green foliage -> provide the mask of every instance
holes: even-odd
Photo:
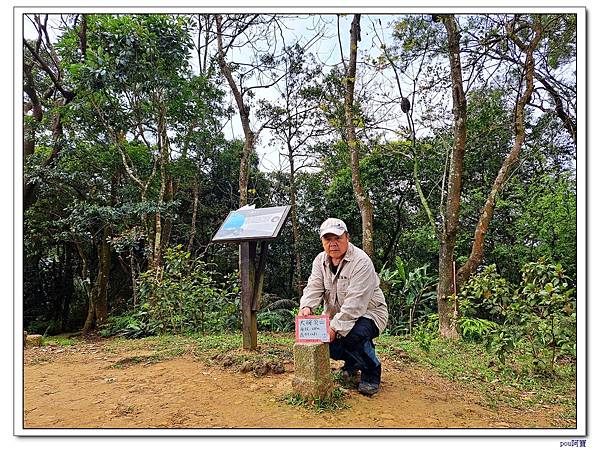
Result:
[[[575,415],[575,365],[567,361],[562,361],[555,366],[555,373],[550,377],[543,373],[518,370],[510,365],[497,364],[496,354],[489,352],[484,344],[465,340],[433,339],[426,350],[413,335],[401,337],[391,336],[381,336],[378,340],[378,348],[392,357],[400,353],[402,364],[415,364],[432,370],[443,377],[479,391],[490,407],[495,408],[504,405],[522,409],[544,405],[555,407],[559,404],[567,417]],[[523,367],[532,367],[531,356],[524,355],[520,362]]]
[[[42,346],[54,346],[52,345],[63,347],[69,347],[77,344],[81,342],[77,338],[61,336],[54,336],[50,337],[44,337],[42,341]]]
[[[470,341],[482,341],[494,330],[498,327],[497,323],[492,321],[480,318],[464,317],[460,317],[458,320],[459,329],[463,338]]]
[[[28,332],[32,334],[42,334],[43,336],[56,334],[61,331],[61,325],[59,321],[55,320],[51,320],[37,319],[38,320],[29,321],[25,327]]]
[[[158,329],[156,322],[151,320],[149,313],[149,303],[144,303],[130,312],[127,312],[121,315],[110,315],[100,331],[101,335],[106,337],[116,335],[132,339],[136,339],[156,334]]]
[[[300,406],[319,413],[330,412],[334,412],[343,409],[349,408],[349,406],[344,402],[345,392],[341,387],[334,387],[331,398],[322,399],[316,398],[305,399],[299,394],[289,394],[283,397],[283,401],[287,404],[293,406]]]
[[[232,117],[216,65],[198,74],[191,62],[197,30],[194,16],[161,14],[86,14],[87,50],[82,55],[81,15],[66,15],[60,26],[48,23],[56,53],[40,54],[49,66],[60,71],[59,82],[75,96],[66,100],[26,48],[23,61],[32,65],[33,86],[42,105],[41,122],[24,109],[25,136],[34,137],[34,153],[24,160],[24,183],[36,183],[33,204],[24,211],[24,321],[28,330],[46,334],[79,328],[85,318],[90,292],[95,283],[102,226],[108,225],[111,259],[109,310],[113,313],[105,332],[121,331],[140,336],[168,330],[236,329],[239,319],[231,298],[217,306],[223,277],[216,274],[194,281],[203,292],[195,292],[189,274],[172,274],[167,267],[159,278],[139,276],[151,263],[155,213],[160,213],[166,245],[188,244],[195,215],[191,260],[202,251],[207,265],[200,272],[232,273],[238,267],[237,253],[226,246],[206,246],[228,211],[239,207],[238,176],[243,141],[223,137],[223,126]],[[374,265],[380,268],[389,306],[391,333],[405,333],[436,309],[433,289],[421,290],[435,281],[439,244],[414,188],[413,167],[418,157],[418,179],[434,213],[446,201],[442,185],[453,140],[449,119],[447,35],[441,22],[433,22],[430,15],[396,16],[392,23],[379,25],[390,34],[371,68],[358,77],[354,116],[358,127],[361,180],[374,206]],[[526,113],[527,142],[505,186],[498,194],[493,219],[487,232],[483,265],[495,264],[498,271],[472,278],[463,289],[459,322],[465,340],[481,340],[493,330],[492,322],[504,326],[525,263],[543,257],[560,264],[574,285],[576,280],[576,232],[575,147],[555,109],[557,99],[540,91],[546,111],[533,115],[529,104]],[[360,246],[361,222],[354,193],[344,129],[344,70],[322,68],[302,46],[293,44],[274,58],[255,55],[262,66],[282,77],[281,82],[266,89],[275,94],[270,108],[257,98],[247,98],[252,120],[263,123],[284,146],[288,138],[297,151],[295,180],[302,280],[307,279],[313,257],[321,250],[317,227],[327,217],[338,216],[347,222],[353,243]],[[473,231],[499,166],[513,144],[514,90],[493,86],[517,86],[515,64],[497,60],[492,72],[483,69],[497,49],[509,49],[502,21],[511,16],[469,15],[456,17],[469,50],[461,55],[469,70],[467,134],[456,257],[459,264],[471,250]],[[571,14],[542,15],[543,37],[534,60],[561,84],[555,86],[568,115],[575,109],[573,80],[557,76],[575,63],[576,16]],[[295,300],[291,224],[288,220],[279,239],[270,244],[264,291]],[[291,180],[286,171],[261,173],[258,153],[251,153],[250,200],[260,207],[289,203]],[[376,83],[379,75],[393,79],[389,60],[394,61],[401,84],[425,86],[409,94],[416,128],[430,131],[411,143],[404,118],[386,112],[391,103],[375,100],[374,91],[392,100],[398,93]],[[260,330],[289,330],[293,323],[294,307],[274,308],[266,305],[257,313]],[[522,338],[504,328],[496,330],[498,355],[523,350]],[[549,339],[566,353],[573,341],[571,335]],[[569,320],[558,316],[551,329],[570,329]],[[146,300],[131,303],[133,285]],[[522,14],[523,34],[534,16]],[[196,307],[179,298],[179,286]],[[400,272],[395,256],[408,263]],[[391,141],[381,127],[397,134]],[[53,127],[60,116],[61,134]],[[542,299],[542,291],[525,293]],[[267,144],[262,135],[256,150]],[[161,197],[162,181],[168,192]]]
[[[512,298],[514,287],[505,279],[498,274],[495,264],[491,264],[475,275],[471,277],[467,281],[462,287],[458,296],[460,309],[462,315],[471,318],[478,317],[497,322],[502,322],[506,314],[506,309]]]
[[[295,318],[298,313],[298,302],[293,300],[285,299],[277,299],[262,307],[260,311],[257,314],[257,325],[259,330],[278,332],[290,332],[294,330],[295,324]]]
[[[380,276],[385,294],[389,312],[388,329],[391,334],[410,333],[415,322],[423,315],[429,314],[434,310],[436,296],[435,287],[436,279],[427,273],[429,265],[425,265],[407,273],[403,262],[400,257],[395,257],[395,269],[388,268],[384,266],[380,272]]]
[[[439,330],[439,317],[437,313],[432,313],[423,318],[414,329],[412,336],[422,350],[426,352],[429,352],[433,343],[438,339],[439,335],[438,328]]]
[[[183,251],[181,245],[166,249],[164,269],[160,275],[152,270],[140,274],[137,294],[140,302],[134,313],[111,319],[108,334],[115,332],[126,337],[137,337],[159,333],[185,333],[232,330],[238,327],[239,287],[237,274],[233,273],[218,282],[219,274],[209,268],[208,264],[198,258],[192,258],[189,252]]]
[[[576,357],[576,319],[574,289],[569,286],[569,279],[565,274],[560,264],[552,264],[542,260],[524,265],[522,281],[507,314],[505,325],[507,337],[516,342],[519,347],[523,347],[532,355],[535,368],[544,371],[553,371],[556,360],[559,355],[570,357]]]
[[[459,319],[459,324],[465,338],[478,341],[485,339],[490,350],[504,363],[521,353],[525,353],[531,357],[531,371],[552,372],[558,356],[570,358],[576,356],[576,319],[574,290],[570,285],[570,281],[560,264],[554,264],[541,260],[524,265],[522,272],[522,282],[517,286],[512,286],[497,274],[495,266],[489,266],[468,281],[461,291],[459,299],[464,316]],[[476,314],[487,315],[491,320],[475,317]]]

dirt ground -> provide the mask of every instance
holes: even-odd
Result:
[[[413,364],[382,356],[383,371],[381,392],[369,398],[349,389],[343,400],[347,408],[321,412],[302,406],[292,406],[285,399],[291,392],[293,365],[291,360],[283,361],[284,373],[275,374],[271,371],[260,377],[253,370],[245,373],[237,368],[205,360],[192,352],[185,352],[175,357],[152,359],[153,351],[141,348],[135,349],[110,345],[111,340],[97,340],[66,347],[52,346],[26,349],[24,365],[24,429],[86,428],[93,429],[131,429],[144,428],[177,429],[254,428],[265,429],[324,428],[349,429],[365,428],[408,429],[435,428],[482,429],[524,428],[557,428],[559,411],[546,407],[533,410],[519,410],[503,406],[495,410],[489,407],[477,392],[447,380]]]

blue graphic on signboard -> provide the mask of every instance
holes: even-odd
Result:
[[[245,216],[241,214],[233,214],[224,222],[223,226],[223,229],[238,229],[242,227],[245,221]]]

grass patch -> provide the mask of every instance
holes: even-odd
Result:
[[[292,349],[294,338],[292,333],[281,334],[261,332],[258,336],[258,349],[250,351],[242,349],[242,337],[240,333],[230,333],[211,335],[194,334],[184,335],[161,335],[137,339],[113,338],[104,345],[105,352],[114,354],[125,351],[150,351],[156,353],[150,357],[144,356],[136,356],[119,361],[113,366],[120,368],[142,363],[146,364],[180,356],[188,353],[210,365],[217,363],[225,367],[238,370],[242,368],[247,361],[254,364],[251,369],[258,373],[262,370],[279,370],[282,364],[289,361],[293,358]],[[265,363],[268,363],[270,368],[266,368]]]
[[[344,409],[348,409],[349,407],[344,400],[346,396],[346,391],[339,387],[337,387],[333,390],[331,398],[323,399],[315,398],[305,399],[299,394],[288,394],[281,399],[288,405],[305,408],[319,413],[332,412]]]
[[[110,339],[104,346],[104,351],[110,353],[115,353],[121,351],[147,350],[161,352],[169,352],[176,356],[182,354],[194,344],[194,337],[179,335],[160,335],[137,339],[128,339],[120,337]]]
[[[295,335],[292,333],[281,333],[263,332],[258,333],[258,347],[273,345],[280,346],[286,346],[292,348],[295,342]]]
[[[230,334],[207,336],[198,335],[194,337],[195,341],[193,352],[194,356],[200,359],[205,363],[211,365],[217,364],[227,369],[244,372],[253,372],[257,376],[263,376],[269,373],[281,373],[285,371],[284,365],[293,360],[292,347],[294,340],[291,335],[270,333],[262,333],[258,337],[258,347],[254,350],[242,350],[242,336],[238,334]]]
[[[416,361],[416,360],[409,350],[412,348],[407,339],[398,336],[382,335],[377,338],[376,343],[376,350],[378,354],[384,355],[392,359],[401,360]]]
[[[501,364],[491,353],[487,352],[483,344],[434,338],[427,352],[416,340],[405,337],[384,336],[378,339],[378,351],[394,359],[398,353],[407,355],[405,360],[432,370],[443,377],[478,391],[485,400],[486,406],[493,408],[505,405],[519,409],[528,409],[556,405],[562,409],[561,417],[566,421],[572,420],[576,414],[575,367],[573,363],[556,364],[554,373],[536,371],[530,358],[523,354],[515,353],[506,365]],[[572,426],[572,422],[567,422],[563,426]]]
[[[242,338],[241,334],[206,335],[207,336],[198,335],[194,336],[194,353],[198,356],[208,356],[209,358],[217,354],[224,354],[232,352],[244,352],[249,358],[253,355],[270,355],[278,357],[284,354],[290,357],[294,339],[286,335],[278,335],[271,333],[260,333],[258,337],[258,345],[256,350],[242,350]]]
[[[242,347],[242,338],[241,334],[221,334],[217,335],[195,335],[193,339],[194,353],[200,355],[204,353],[211,353],[212,351],[225,352],[235,349],[238,349]]]
[[[82,342],[80,339],[75,338],[71,337],[72,338],[61,336],[53,336],[49,337],[42,337],[42,346],[54,346],[67,347],[75,345]]]
[[[112,364],[110,368],[124,368],[139,364],[153,364],[162,361],[172,359],[193,351],[193,346],[194,342],[193,338],[187,336],[169,335],[162,335],[136,339],[115,338],[106,343],[103,348],[106,353],[116,354],[121,352],[136,351],[154,352],[149,355],[136,355],[129,357],[123,358]]]

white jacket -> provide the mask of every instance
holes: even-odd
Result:
[[[384,296],[379,286],[380,280],[368,255],[362,250],[349,243],[348,249],[335,274],[331,271],[330,258],[323,250],[313,261],[312,271],[300,301],[300,310],[306,306],[312,310],[324,302],[324,314],[329,315],[331,328],[342,336],[346,336],[358,318],[363,317],[372,319],[381,333],[387,324],[388,312]]]

